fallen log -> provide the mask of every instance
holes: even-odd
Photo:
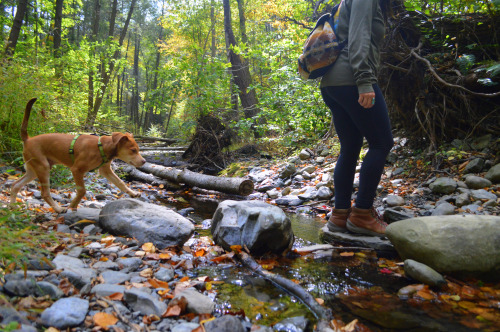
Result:
[[[167,180],[157,177],[153,175],[142,172],[133,166],[126,165],[121,169],[127,173],[132,179],[158,186],[162,186],[166,189],[170,189],[175,190],[179,189],[180,187],[177,183],[173,183]]]
[[[330,321],[334,318],[331,310],[320,305],[312,295],[294,282],[281,276],[266,270],[254,260],[252,256],[242,251],[235,254],[238,259],[245,267],[276,285],[282,289],[296,297],[304,304],[308,307],[318,320],[318,322],[315,331],[324,332],[333,331],[330,327]]]
[[[169,151],[180,152],[184,152],[186,148],[187,147],[140,147],[140,151]]]
[[[254,185],[252,181],[248,179],[211,176],[190,171],[186,169],[183,170],[146,163],[146,164],[139,168],[139,170],[146,173],[150,173],[158,177],[178,183],[183,183],[189,186],[218,191],[225,193],[246,196],[252,193],[254,189]]]
[[[137,142],[137,140],[152,141],[158,141],[165,142],[170,144],[178,142],[178,140],[176,139],[167,138],[163,138],[144,136],[134,136],[134,138]]]

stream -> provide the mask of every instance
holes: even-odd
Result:
[[[302,256],[290,253],[286,256],[278,259],[279,264],[271,271],[289,279],[300,281],[301,285],[315,297],[323,299],[326,306],[332,310],[334,317],[348,323],[356,319],[373,331],[472,331],[459,323],[460,317],[454,317],[452,313],[440,313],[433,318],[427,313],[433,309],[428,307],[423,311],[397,295],[399,289],[408,285],[419,283],[400,276],[383,274],[379,272],[378,260],[382,258],[371,251],[354,252],[349,256],[340,256],[341,250],[332,253],[318,252],[314,255]],[[310,322],[305,331],[312,331],[316,319],[308,308],[295,298],[259,276],[252,275],[246,268],[232,264],[219,264],[215,265],[195,267],[191,272],[190,278],[205,276],[210,277],[218,294],[216,298],[216,310],[220,313],[243,314],[256,324],[273,325],[287,318],[301,316],[307,318]],[[295,237],[294,249],[321,243],[319,231],[324,225],[324,220],[305,214],[288,214]],[[216,201],[207,201],[188,196],[176,197],[177,202],[163,201],[166,206],[179,210],[189,207],[195,209],[187,216],[199,224],[207,224],[206,220],[211,218],[218,204]],[[197,229],[194,238],[206,236],[211,237],[209,225]],[[277,331],[296,331],[284,328]],[[435,311],[441,310],[436,306]]]

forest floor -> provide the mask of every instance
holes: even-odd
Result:
[[[190,271],[202,267],[217,265],[238,265],[231,253],[226,253],[212,242],[200,220],[196,224],[198,236],[182,248],[156,249],[150,242],[139,247],[134,241],[125,243],[118,237],[101,235],[99,230],[91,235],[82,230],[93,223],[83,220],[74,224],[64,233],[64,218],[53,215],[48,207],[37,199],[39,192],[33,187],[21,192],[18,202],[29,202],[28,209],[13,215],[5,206],[9,199],[7,184],[21,175],[20,169],[3,164],[1,170],[0,196],[2,233],[0,237],[1,274],[8,275],[25,265],[28,257],[41,254],[50,261],[58,252],[65,254],[77,247],[83,249],[86,264],[93,266],[99,262],[112,262],[117,259],[116,251],[106,249],[118,247],[120,251],[129,249],[126,257],[139,257],[143,262],[129,281],[124,282],[125,287],[144,287],[157,293],[159,298],[171,303],[162,315],[135,314],[126,308],[134,305],[120,295],[89,297],[91,310],[86,315],[80,330],[87,331],[107,330],[111,325],[126,330],[159,330],[189,323],[193,331],[209,331],[205,325],[213,315],[188,313],[182,304],[172,304],[170,299],[187,287],[194,285],[210,297],[215,299],[224,282],[213,277],[200,277]],[[492,331],[500,329],[500,283],[488,283],[478,280],[460,280],[448,277],[446,287],[436,289],[405,278],[400,259],[379,257],[373,253],[354,250],[338,250],[332,259],[344,269],[370,265],[379,277],[387,276],[389,282],[404,286],[397,291],[390,292],[380,287],[351,287],[337,296],[341,304],[355,315],[336,315],[330,326],[339,331],[379,331],[388,329],[380,317],[371,319],[361,313],[381,311],[381,307],[393,311],[404,302],[437,320],[454,320],[465,329]],[[479,150],[450,147],[440,152],[433,163],[406,146],[406,139],[397,139],[382,179],[376,204],[382,211],[390,207],[404,213],[419,216],[431,215],[441,203],[453,203],[453,214],[500,215],[500,184],[492,185],[484,190],[497,196],[496,200],[473,201],[463,206],[456,206],[456,196],[433,194],[428,185],[438,176],[446,176],[463,183],[465,168],[475,159],[481,158],[490,166],[498,162],[496,155],[487,148]],[[256,182],[256,191],[249,197],[275,204],[285,187],[272,185],[291,160],[268,159],[258,154],[253,156],[241,155],[223,174],[230,176],[244,176],[261,173],[263,179]],[[308,168],[310,172],[294,179],[291,185],[298,196],[309,192],[306,188],[314,188],[321,182],[329,182],[336,158],[335,153],[336,143],[333,139],[330,144],[321,144],[310,150],[310,157],[302,160],[297,156],[292,157],[297,170]],[[40,328],[40,313],[55,302],[50,296],[24,295],[11,296],[0,296],[0,305],[15,308],[27,321]],[[197,194],[186,188],[177,191],[133,182],[132,186],[143,193],[144,198],[156,203],[158,198],[185,208],[189,206],[182,197],[197,195],[218,202],[225,195]],[[219,302],[217,316],[228,314],[239,316],[245,327],[253,330],[271,325],[277,331],[282,321],[267,311],[270,320],[262,319],[262,312],[254,312],[256,305],[238,309]],[[91,174],[87,180],[91,192],[84,206],[102,206],[106,200],[120,198],[123,194]],[[321,218],[325,224],[332,205],[331,199],[313,199],[293,207],[287,204],[279,205],[290,213],[303,213]],[[262,257],[257,261],[269,271],[277,270],[290,264],[290,257]],[[51,190],[63,202],[69,198],[73,189],[67,173],[61,172],[59,182],[68,184],[64,188]],[[65,297],[77,295],[82,291],[67,279],[58,277],[59,288]],[[169,282],[158,279],[156,274],[162,266],[174,267],[176,274]],[[315,252],[296,247],[293,252],[306,264],[315,260]],[[400,196],[403,201],[393,205],[388,200],[388,196]],[[304,287],[311,286],[305,278],[296,282]],[[92,282],[93,287],[104,281],[100,276]],[[315,289],[319,304],[325,302]],[[50,278],[44,275],[37,277],[38,281]],[[486,173],[482,170],[475,174],[481,177]],[[325,149],[331,153],[320,156]],[[408,325],[416,323],[405,318]],[[0,289],[7,279],[1,279]],[[394,323],[394,318],[389,318],[389,325]],[[107,315],[96,315],[99,311]]]

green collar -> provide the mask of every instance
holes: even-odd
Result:
[[[109,161],[106,155],[105,155],[103,147],[100,138],[102,137],[99,137],[98,142],[98,148],[101,155],[102,161],[102,163],[96,168],[92,170],[95,170],[99,168]],[[69,153],[71,157],[73,163],[75,162],[74,151],[74,146],[76,142],[76,140],[82,135],[80,134],[76,136],[75,136],[72,141],[70,146]]]

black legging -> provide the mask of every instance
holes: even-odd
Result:
[[[346,209],[350,207],[356,166],[363,143],[363,136],[368,140],[369,148],[361,167],[358,192],[355,205],[359,208],[367,209],[372,207],[378,185],[383,171],[386,158],[394,143],[391,131],[391,127],[386,104],[379,86],[374,83],[375,98],[376,102],[372,108],[365,109],[358,102],[358,91],[356,86],[335,86],[325,87],[321,89],[324,102],[331,110],[336,131],[341,144],[340,153],[334,172],[335,200],[335,208],[340,209]]]

